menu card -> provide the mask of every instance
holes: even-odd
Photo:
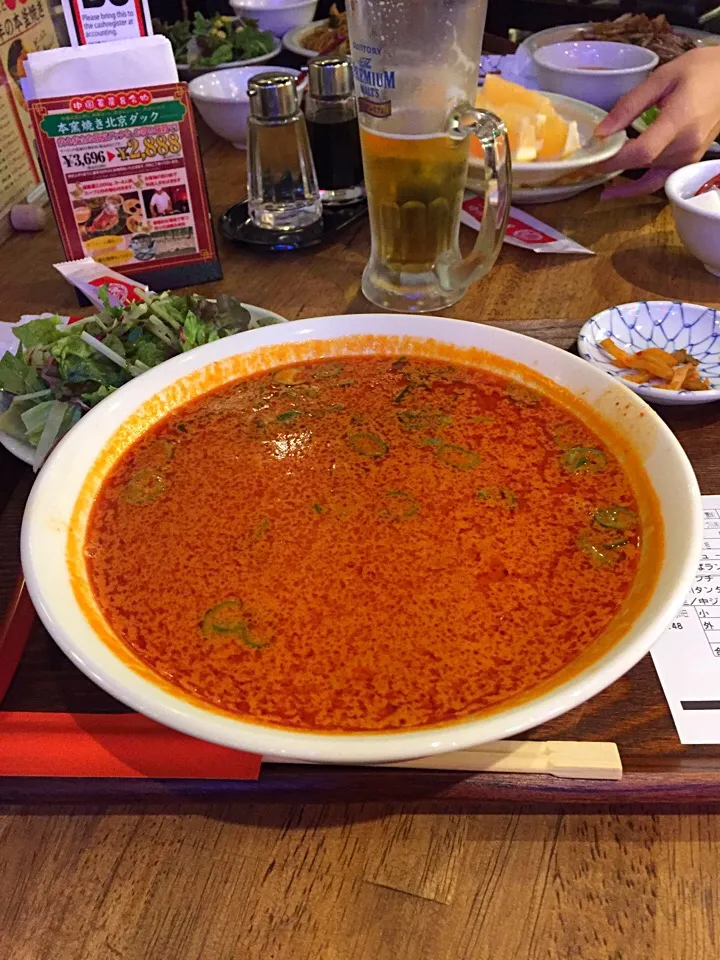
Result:
[[[35,156],[30,116],[21,87],[27,57],[30,52],[57,47],[57,40],[46,0],[0,0],[0,224],[6,226],[5,233],[10,233],[9,212],[13,205],[24,201],[35,192],[42,181],[41,173]]]
[[[221,278],[216,252],[191,106],[186,84],[178,83],[95,94],[33,100],[31,108],[39,151],[57,223],[67,257],[74,260],[89,256],[159,290]]]
[[[652,649],[652,658],[666,696],[680,740],[685,744],[720,744],[720,496],[704,496],[703,500],[704,516],[704,534],[698,574],[682,608],[670,627]]]

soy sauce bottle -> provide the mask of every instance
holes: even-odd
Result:
[[[359,128],[350,59],[346,57],[329,55],[315,58],[309,63],[308,88],[305,105],[305,114],[310,143],[323,205],[332,206],[356,202],[365,198]]]

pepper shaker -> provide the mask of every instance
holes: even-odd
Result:
[[[351,65],[349,57],[329,55],[313,58],[308,67],[308,92],[305,103],[305,113],[310,142],[323,205],[335,205],[356,202],[365,196],[359,128]]]
[[[304,117],[299,105],[296,81],[292,75],[276,71],[253,76],[248,83],[250,114],[248,121],[248,205],[250,217],[254,225],[271,231],[284,232],[304,229],[319,221],[322,215],[322,205]]]

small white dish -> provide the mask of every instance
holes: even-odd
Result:
[[[188,82],[195,78],[217,71],[241,67],[245,67],[268,62],[278,55],[282,47],[281,41],[277,38],[273,44],[272,50],[267,53],[251,58],[239,61],[234,61],[214,66],[191,66],[187,64],[177,64],[178,75],[180,79]]]
[[[260,30],[268,30],[280,38],[288,31],[305,25],[311,22],[314,16],[317,5],[317,0],[230,0],[230,4],[237,17],[257,19]]]
[[[705,306],[681,302],[663,301],[640,301],[612,307],[594,316],[584,324],[578,337],[578,350],[581,357],[622,383],[646,400],[656,404],[675,405],[702,404],[720,400],[720,312]],[[699,374],[711,382],[712,389],[707,391],[668,391],[644,384],[638,384],[622,379],[629,371],[615,366],[599,343],[609,337],[620,347],[631,354],[652,346],[672,352],[683,348],[699,361]]]
[[[520,188],[548,186],[582,170],[610,159],[621,149],[627,139],[625,132],[621,131],[601,140],[594,138],[594,129],[607,113],[599,107],[559,94],[547,93],[546,95],[561,116],[568,122],[576,121],[582,146],[575,153],[563,159],[548,161],[536,161],[523,163],[513,162],[512,171],[514,197]],[[483,164],[479,159],[471,157],[469,165],[469,177],[476,180],[484,180]]]
[[[720,214],[702,209],[691,202],[691,198],[708,181],[720,173],[720,159],[699,162],[683,167],[671,174],[665,185],[665,191],[670,203],[677,231],[683,243],[692,254],[701,261],[707,270],[716,277],[720,277]]]
[[[308,48],[303,45],[303,39],[310,31],[320,27],[325,27],[330,23],[329,18],[316,21],[309,25],[299,27],[289,31],[283,36],[282,41],[283,47],[293,53],[302,57],[313,58],[319,55],[319,51]]]
[[[33,447],[25,441],[19,440],[0,431],[0,444],[12,454],[23,462],[32,465],[35,451]],[[261,329],[257,321],[264,317],[270,317],[277,323],[288,323],[288,319],[272,311],[248,304],[242,304],[252,316],[247,330]],[[16,324],[0,323],[0,355],[8,350],[14,353],[17,348],[18,342],[12,335],[12,329]],[[0,412],[4,411],[9,405],[11,401],[10,395],[0,389]],[[36,317],[29,316],[19,322],[28,322]],[[53,314],[43,314],[47,316],[56,316]]]
[[[657,54],[645,48],[612,41],[570,40],[540,47],[534,53],[535,72],[543,90],[570,96],[608,110],[612,109],[620,98],[641,83],[660,62]]]
[[[276,68],[251,66],[243,66],[228,70],[221,70],[205,74],[192,80],[189,85],[190,95],[203,119],[214,133],[231,143],[238,149],[245,149],[247,140],[247,122],[249,114],[249,100],[247,92],[247,86],[250,79],[259,74],[268,72]],[[289,73],[300,79],[300,71],[283,67],[278,69],[285,73]]]

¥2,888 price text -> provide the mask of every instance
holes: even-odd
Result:
[[[180,139],[178,134],[170,134],[168,135],[146,136],[141,140],[134,138],[129,138],[126,144],[116,148],[119,159],[123,161],[142,161],[159,156],[174,155],[181,153]]]

